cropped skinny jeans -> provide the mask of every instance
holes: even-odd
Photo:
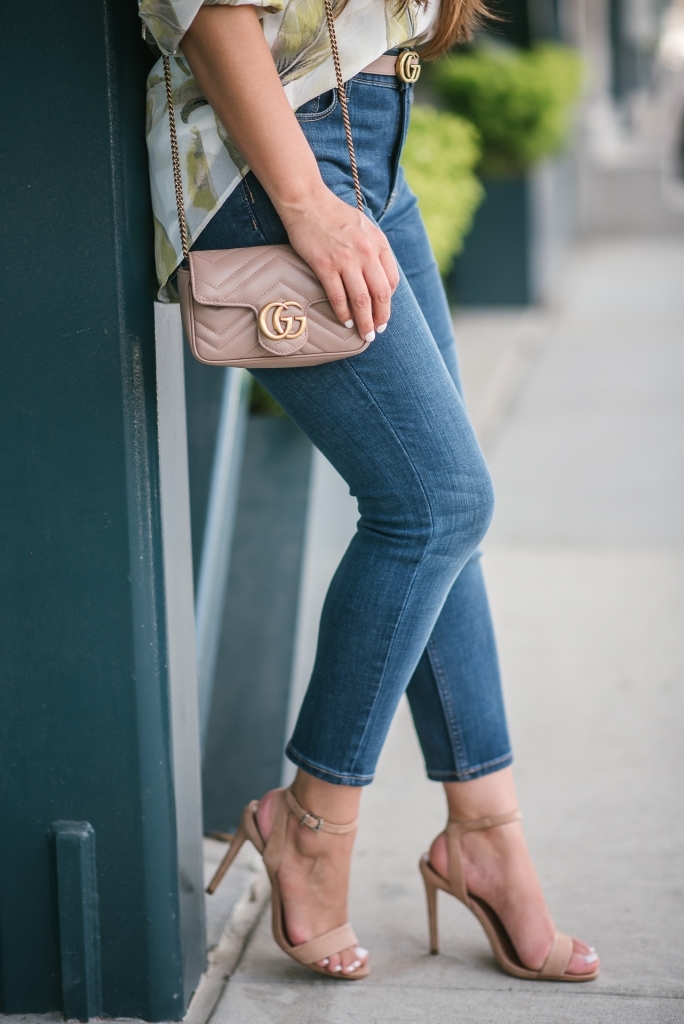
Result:
[[[254,375],[341,474],[357,499],[360,516],[357,530],[331,582],[322,613],[315,666],[286,755],[296,766],[330,783],[359,786],[372,782],[376,763],[401,696],[406,691],[430,779],[444,782],[469,780],[503,768],[512,762],[493,629],[477,550],[492,517],[494,497],[489,473],[465,410],[449,308],[418,208],[399,165],[411,105],[411,88],[385,76],[359,74],[347,86],[354,139],[366,211],[385,232],[401,270],[387,329],[359,356],[314,367],[255,370]],[[286,232],[266,193],[251,171],[204,229],[194,248],[215,249],[287,242]],[[337,93],[331,90],[295,112],[317,158],[326,185],[353,206],[355,199]]]

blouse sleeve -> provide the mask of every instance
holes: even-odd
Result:
[[[181,40],[194,19],[200,7],[204,5],[234,5],[247,4],[260,8],[269,13],[274,13],[284,10],[285,0],[139,0],[139,10],[140,16],[157,43],[162,52],[170,55],[177,53]]]

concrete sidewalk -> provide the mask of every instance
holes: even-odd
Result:
[[[605,967],[599,981],[586,985],[521,982],[498,971],[478,925],[455,900],[441,899],[442,955],[428,956],[424,898],[415,864],[444,821],[441,788],[425,779],[419,750],[405,704],[396,718],[373,786],[365,792],[352,884],[351,921],[372,956],[373,973],[367,982],[348,985],[320,978],[291,963],[273,944],[265,915],[212,1017],[213,1024],[424,1024],[499,1022],[534,1024],[663,1024],[684,1020],[684,807],[682,802],[684,702],[684,240],[594,242],[575,250],[562,306],[555,314],[472,314],[458,321],[472,415],[488,450],[498,493],[498,509],[485,554],[516,754],[516,771],[528,835],[558,926],[598,946]],[[341,517],[349,517],[348,497],[331,476],[330,487]]]

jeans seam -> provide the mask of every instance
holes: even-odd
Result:
[[[382,672],[376,686],[372,704],[367,717],[366,725],[356,747],[356,751],[352,760],[352,765],[356,764],[356,758],[365,738],[380,693],[387,669],[387,665],[391,655],[401,621],[419,569],[426,556],[426,550],[429,545],[428,541],[415,569],[406,593],[404,602],[396,620],[385,658]],[[415,465],[409,454],[391,423],[361,377],[353,366],[347,360],[347,366],[357,379],[389,428],[392,434],[404,453],[414,473],[424,497],[430,516],[431,529],[430,541],[434,535],[434,518],[428,495]]]
[[[319,764],[306,758],[298,752],[291,742],[288,742],[286,749],[287,756],[295,762],[300,761],[302,766],[308,766],[308,767],[324,773],[335,778],[353,780],[360,782],[370,782],[374,779],[374,774],[368,775],[364,775],[349,773],[341,773]]]
[[[256,220],[253,206],[256,206],[250,189],[244,178],[240,182],[238,186],[242,200],[248,211],[254,229],[261,234],[262,237],[265,241],[265,237]],[[249,194],[249,199],[245,192],[247,191]],[[252,202],[250,204],[250,197]]]
[[[467,761],[457,718],[450,697],[446,673],[441,663],[434,638],[431,636],[426,647],[428,658],[431,666],[451,743],[455,767],[457,772],[464,770],[462,767]]]
[[[497,765],[501,765],[505,767],[512,762],[513,758],[512,750],[509,750],[506,754],[492,760],[476,765],[471,768],[458,771],[443,771],[427,769],[428,776],[435,781],[463,781],[467,777]]]
[[[407,136],[410,117],[411,99],[410,87],[408,87],[401,93],[401,142],[398,150],[398,154],[393,171],[392,180],[388,198],[378,219],[379,221],[387,212],[396,199],[399,190],[398,186],[399,174],[401,159]]]

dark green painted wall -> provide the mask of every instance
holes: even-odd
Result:
[[[182,958],[178,916],[178,878],[170,744],[156,445],[152,240],[144,136],[144,80],[151,61],[140,36],[135,3],[116,0],[40,0],[30,5],[4,3],[0,36],[3,124],[0,138],[3,222],[0,322],[0,649],[1,653],[0,726],[0,1011],[8,1013],[61,1009],[55,873],[48,828],[56,819],[88,821],[96,831],[101,933],[103,1009],[106,1015],[179,1019],[201,968],[202,950]]]

